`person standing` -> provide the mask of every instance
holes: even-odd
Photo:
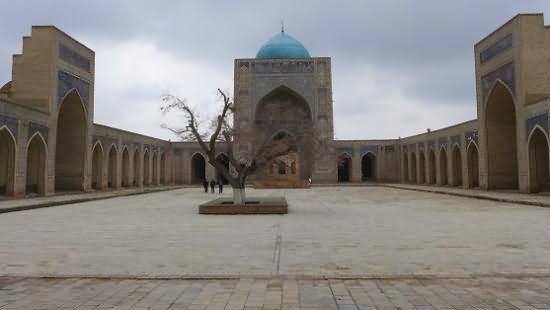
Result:
[[[210,181],[211,193],[214,193],[215,191],[215,187],[216,183],[213,179]]]
[[[222,194],[223,192],[223,181],[221,178],[218,180],[218,184],[219,194]]]
[[[203,185],[205,193],[208,193],[208,186],[209,184],[207,180],[205,178],[203,181]]]

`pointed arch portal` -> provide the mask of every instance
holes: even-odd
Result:
[[[485,123],[487,140],[488,189],[518,189],[518,183],[517,142],[516,132],[516,113],[513,96],[506,86],[501,82],[497,80],[488,98],[486,105],[485,117],[486,119]]]
[[[26,188],[26,193],[35,193],[45,195],[46,162],[47,164],[47,149],[45,141],[39,133],[33,136],[28,145],[27,152],[27,157]]]
[[[534,193],[544,191],[550,191],[550,171],[549,164],[550,160],[549,153],[549,145],[548,138],[541,129],[537,127],[530,135],[529,144],[529,156],[530,192]]]
[[[57,121],[56,138],[55,161],[55,191],[79,190],[83,189],[86,143],[86,115],[83,103],[77,91],[73,90],[65,97],[60,106]]]
[[[15,156],[16,144],[14,139],[10,131],[5,127],[0,129],[0,195],[13,195],[14,189],[15,165]]]

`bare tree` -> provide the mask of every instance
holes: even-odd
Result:
[[[296,151],[298,142],[294,136],[282,133],[260,139],[254,149],[247,152],[235,154],[235,142],[237,138],[237,134],[233,127],[231,122],[234,111],[234,104],[230,97],[220,89],[218,90],[223,106],[218,115],[211,120],[209,129],[202,130],[197,114],[188,104],[186,100],[172,95],[163,95],[161,110],[164,114],[174,110],[182,112],[186,122],[185,126],[181,128],[173,128],[165,124],[161,126],[176,134],[183,140],[197,142],[208,158],[208,162],[226,179],[233,189],[233,203],[237,205],[245,205],[246,200],[245,189],[246,179],[251,175],[271,164],[277,158]],[[217,157],[217,147],[223,148],[229,161],[230,168],[226,167],[223,161]]]

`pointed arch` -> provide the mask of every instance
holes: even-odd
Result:
[[[15,174],[15,162],[17,145],[16,140],[13,134],[6,125],[5,126],[0,127],[0,195],[6,195],[10,196],[14,194]]]
[[[87,139],[87,119],[85,107],[81,97],[76,90],[73,89],[66,94],[59,107],[57,117],[55,157],[55,191],[74,190],[83,190]]]
[[[108,175],[107,182],[107,186],[110,188],[114,188],[118,186],[117,182],[118,174],[118,150],[115,144],[111,144],[108,156],[107,175]]]
[[[418,171],[418,184],[423,184],[427,182],[426,179],[426,157],[423,150],[419,152],[418,163],[419,166]]]
[[[467,152],[468,174],[468,184],[467,182],[469,188],[476,188],[480,186],[479,179],[479,149],[477,145],[474,141],[470,141],[467,148]]]
[[[529,134],[528,138],[529,182],[529,192],[536,193],[543,191],[550,191],[550,172],[549,137],[543,128],[538,125],[536,125]]]
[[[416,183],[418,182],[417,167],[417,157],[415,152],[411,152],[410,155],[410,176],[409,181],[412,183]]]
[[[376,155],[372,152],[367,152],[362,156],[361,163],[361,170],[362,174],[361,177],[362,181],[373,181],[377,179],[377,160]]]
[[[93,189],[103,189],[103,166],[104,152],[102,144],[98,140],[94,145],[92,151],[92,176],[91,185]]]
[[[128,148],[124,145],[122,152],[122,178],[121,183],[122,187],[127,187],[131,185],[132,184],[132,180],[130,178],[130,158]]]
[[[133,176],[132,182],[133,186],[137,186],[136,187],[140,186],[141,183],[142,185],[141,165],[140,150],[137,148],[135,148],[133,156],[133,171],[132,178]]]
[[[346,153],[341,153],[338,158],[337,166],[338,170],[338,182],[350,182],[352,178],[352,158],[350,154]]]
[[[446,147],[441,147],[439,153],[439,184],[442,185],[447,185],[448,183],[448,172],[447,174],[448,168],[447,152],[445,148]]]
[[[409,182],[409,159],[408,161],[409,154],[407,153],[403,153],[402,160],[403,161],[402,166],[402,182],[405,183]]]
[[[206,173],[205,171],[206,167],[206,163],[205,158],[203,154],[199,152],[197,152],[192,155],[191,160],[191,183],[195,184],[197,183],[201,183],[206,180]]]
[[[273,99],[279,97],[284,96],[295,104],[297,104],[305,108],[303,112],[306,112],[302,115],[294,115],[300,118],[305,118],[311,121],[313,120],[312,115],[311,108],[306,99],[300,93],[285,85],[279,85],[271,90],[261,97],[256,106],[254,111],[255,119],[262,119],[262,115],[260,113],[265,110],[265,105],[273,101]],[[289,110],[287,109],[280,109],[283,110]],[[272,115],[275,113],[269,113]]]
[[[153,151],[152,160],[152,182],[150,182],[154,185],[158,185],[159,183],[158,163],[158,153],[155,151]]]
[[[166,171],[166,156],[164,152],[162,152],[160,158],[160,184],[164,185],[167,184]]]
[[[27,153],[26,176],[26,185],[25,189],[27,194],[34,193],[42,195],[45,195],[46,191],[46,182],[47,172],[46,168],[47,162],[47,145],[45,140],[39,132],[32,135],[27,144]]]
[[[431,150],[428,150],[428,159],[427,157],[428,163],[428,176],[426,182],[428,184],[435,184],[436,182],[436,159],[435,152],[433,149],[429,149]]]
[[[489,189],[517,189],[519,183],[517,153],[517,120],[515,103],[512,92],[504,82],[497,80],[494,84],[486,100],[484,113],[485,117],[486,145],[487,155],[486,161],[488,175],[487,184]]]
[[[149,151],[147,148],[144,152],[143,159],[143,184],[144,186],[148,186],[151,184],[150,167],[150,158]]]
[[[462,155],[460,147],[458,144],[454,144],[452,148],[452,154],[451,159],[452,157],[451,163],[452,167],[451,171],[453,176],[453,184],[451,185],[458,186],[462,186],[463,173],[462,172]]]

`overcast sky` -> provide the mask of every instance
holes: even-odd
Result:
[[[238,58],[252,58],[263,43],[280,31],[280,19],[284,18],[286,31],[304,44],[312,56],[332,57],[335,136],[339,139],[395,138],[423,132],[429,127],[435,129],[476,118],[473,44],[519,13],[550,13],[550,0],[486,0],[378,0],[338,1],[334,0],[220,1],[166,1],[100,0],[88,1],[1,0],[5,11],[0,20],[0,86],[11,78],[11,55],[21,52],[22,37],[30,34],[31,25],[55,25],[96,52],[95,122],[162,138],[175,138],[159,126],[164,120],[174,124],[178,119],[166,119],[159,112],[160,96],[167,92],[186,98],[208,116],[216,107],[215,88],[233,90],[233,59]]]

